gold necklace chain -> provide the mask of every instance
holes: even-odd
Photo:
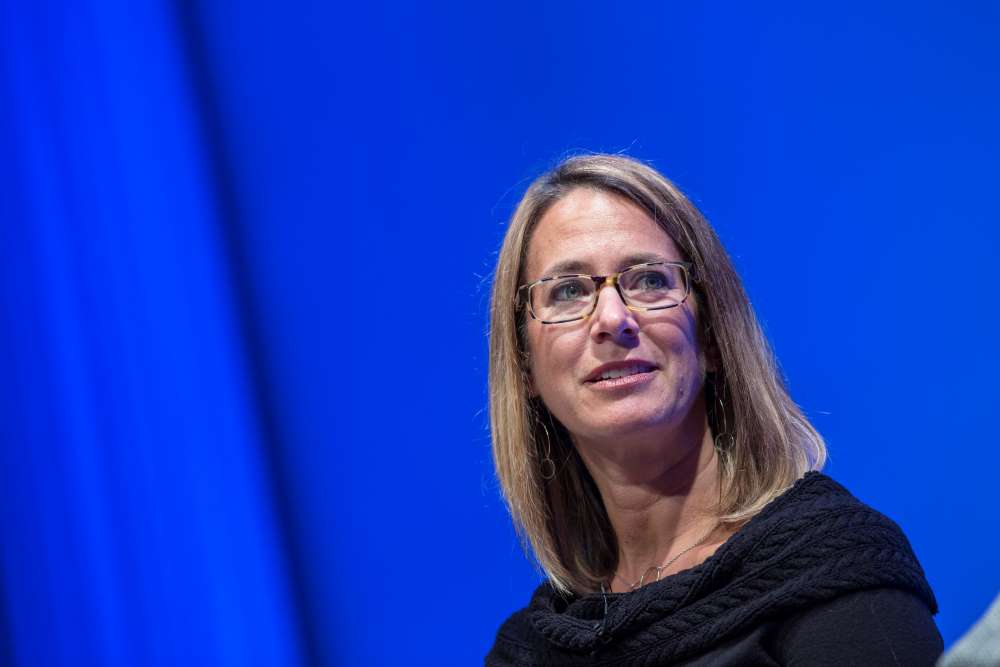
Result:
[[[635,584],[630,584],[616,573],[612,579],[617,578],[630,587],[633,591],[644,585],[646,577],[651,571],[656,570],[656,581],[660,580],[662,572],[668,568],[681,557],[692,550],[702,545],[715,530],[719,524],[717,523],[695,543],[685,548],[664,564],[659,566],[651,566],[645,570],[639,580]]]

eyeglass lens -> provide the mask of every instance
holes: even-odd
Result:
[[[681,266],[663,264],[629,268],[619,276],[618,281],[627,304],[638,308],[663,308],[681,303],[687,295],[687,283],[685,271]],[[590,311],[597,296],[597,286],[590,276],[561,276],[532,285],[530,292],[531,306],[536,318],[546,321],[560,321],[581,317]]]

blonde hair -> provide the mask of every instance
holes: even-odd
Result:
[[[529,391],[524,331],[526,312],[516,304],[517,287],[525,282],[524,268],[529,244],[535,226],[551,205],[576,188],[590,188],[620,196],[643,209],[673,240],[693,266],[693,288],[708,349],[714,349],[717,368],[705,385],[709,425],[715,435],[723,424],[733,438],[719,441],[720,496],[717,510],[723,523],[734,526],[747,520],[809,470],[822,468],[826,455],[825,442],[789,396],[771,350],[728,255],[707,220],[673,183],[645,164],[624,156],[595,154],[569,158],[531,183],[513,214],[501,248],[491,294],[489,391],[492,450],[501,489],[517,530],[553,584],[562,591],[593,591],[616,571],[618,554],[617,540],[594,481],[573,446],[568,432]],[[555,477],[542,467],[546,453],[558,465]]]

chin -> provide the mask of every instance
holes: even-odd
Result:
[[[659,396],[644,400],[624,401],[613,406],[606,406],[589,414],[585,426],[587,434],[594,438],[624,439],[635,438],[649,438],[658,434],[663,440],[670,440],[673,434],[687,430],[691,418],[698,418],[697,402],[666,400]]]
[[[587,425],[586,431],[589,437],[597,439],[627,439],[631,437],[644,436],[657,432],[668,433],[677,425],[674,420],[664,419],[662,414],[637,415],[635,413],[615,419],[604,420]]]

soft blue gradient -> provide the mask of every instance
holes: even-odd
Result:
[[[509,213],[529,180],[562,156],[578,150],[623,151],[649,161],[679,183],[710,217],[736,261],[797,399],[830,443],[829,473],[905,528],[939,598],[941,632],[950,645],[1000,591],[1000,551],[993,500],[1000,460],[992,418],[997,411],[996,308],[1000,165],[1000,14],[993,3],[773,4],[767,7],[586,3],[420,4],[1,2],[0,7],[0,252],[0,367],[6,374],[0,418],[0,665],[477,665],[504,616],[525,602],[538,577],[519,550],[491,473],[486,408],[486,316],[490,273]]]

